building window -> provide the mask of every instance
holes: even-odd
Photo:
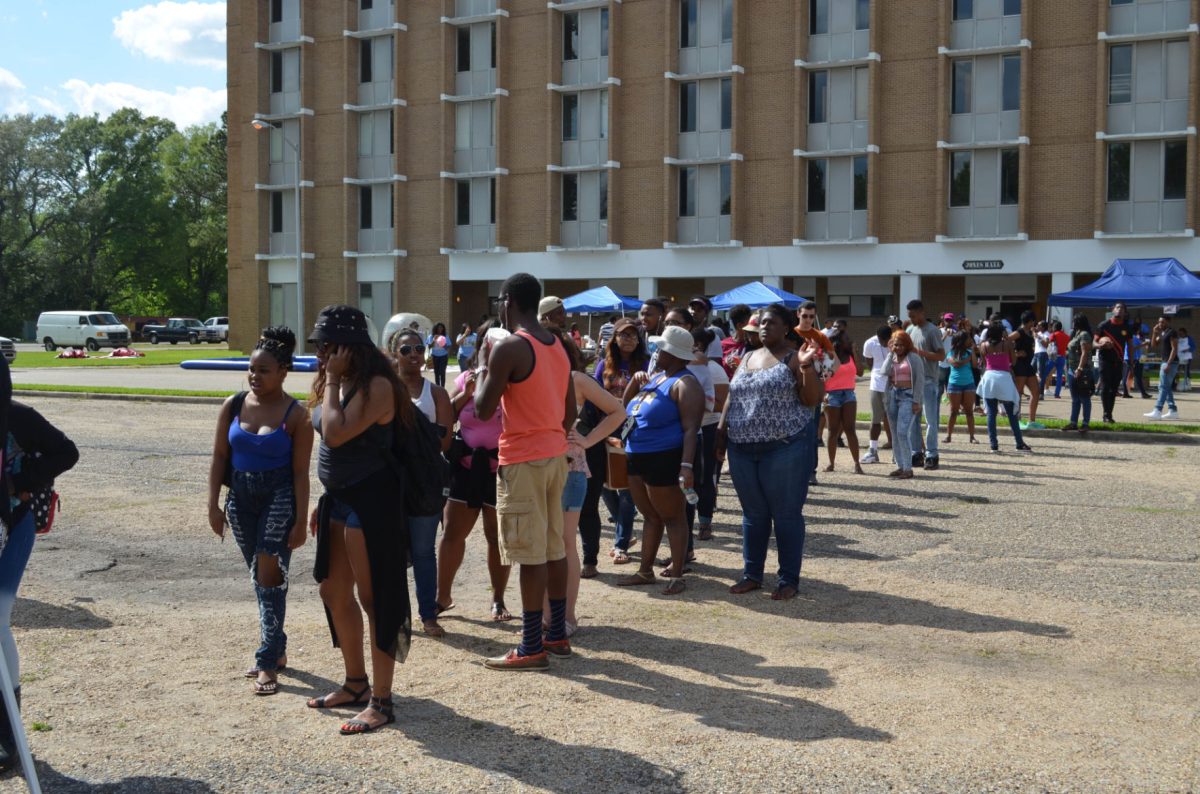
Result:
[[[579,94],[562,94],[562,140],[567,141],[573,141],[578,139],[579,133]]]
[[[830,295],[828,298],[829,316],[840,317],[885,317],[893,313],[893,295]]]
[[[732,78],[722,78],[721,83],[721,130],[729,130],[732,128]]]
[[[1163,143],[1164,152],[1163,167],[1164,180],[1163,185],[1163,200],[1181,200],[1186,198],[1186,181],[1187,143],[1183,140],[1170,140]]]
[[[855,30],[869,30],[870,26],[870,0],[856,0],[856,19]]]
[[[609,97],[607,89],[602,89],[599,93],[599,105],[600,139],[605,141],[608,137],[609,127]]]
[[[972,153],[968,151],[951,153],[950,196],[950,207],[966,207],[971,205],[971,177]]]
[[[279,126],[272,126],[269,131],[269,151],[270,163],[283,163],[284,136],[283,129]]]
[[[973,62],[968,59],[954,61],[952,67],[953,75],[952,114],[962,114],[972,112],[972,90]]]
[[[360,10],[369,10],[373,9],[373,0],[361,0],[360,5]]]
[[[680,167],[679,172],[679,217],[696,217],[696,189],[697,167]]]
[[[578,220],[578,175],[572,173],[568,174],[564,174],[562,178],[562,221],[574,221]]]
[[[722,5],[722,16],[721,39],[722,43],[732,42],[733,36],[733,4],[734,0],[723,0]]]
[[[373,45],[372,39],[363,39],[360,43],[360,83],[368,83],[373,82],[372,55]]]
[[[270,7],[270,23],[279,23],[283,21],[283,0],[271,0]]]
[[[856,211],[867,210],[868,194],[868,156],[856,156],[853,161],[853,206]]]
[[[579,13],[564,13],[563,18],[563,61],[579,60]]]
[[[867,67],[856,67],[854,74],[854,105],[855,111],[854,116],[855,120],[867,120],[869,113],[869,71]]]
[[[1003,5],[1003,16],[1017,16],[1021,14],[1021,0],[1004,0]]]
[[[494,70],[497,66],[497,28],[495,23],[490,23],[490,67]]]
[[[810,27],[809,31],[810,35],[814,35],[825,34],[829,32],[829,4],[830,0],[809,0],[810,6]]]
[[[1109,48],[1109,104],[1123,104],[1131,102],[1132,93],[1133,45],[1117,45]]]
[[[283,90],[283,52],[274,50],[271,54],[271,68],[270,87],[271,93],[281,93]]]
[[[684,133],[697,131],[697,101],[698,83],[694,82],[680,83],[680,123],[679,132]]]
[[[686,48],[695,47],[697,43],[697,7],[700,0],[681,0],[680,4],[681,8],[680,48]]]
[[[271,191],[270,196],[271,224],[270,232],[276,234],[284,232],[283,209],[283,195],[281,191]]]
[[[827,121],[828,85],[829,75],[827,71],[810,71],[809,76],[809,123],[823,123]]]
[[[470,182],[466,180],[456,181],[456,225],[463,226],[470,225]]]
[[[606,7],[600,10],[600,53],[601,57],[607,57],[609,54],[609,11]]]
[[[496,224],[497,206],[496,196],[497,188],[496,180],[493,176],[490,180],[490,196],[489,198],[490,204],[489,223]]]
[[[1128,201],[1130,196],[1130,144],[1122,142],[1108,144],[1107,179],[1107,201],[1111,202]]]
[[[725,216],[731,216],[732,183],[731,185],[731,164],[726,163],[719,166],[720,201],[720,215]]]
[[[457,61],[456,68],[458,72],[467,72],[471,70],[471,36],[469,27],[459,27],[457,30]]]
[[[953,17],[954,21],[965,20],[973,19],[973,0],[953,0]]]
[[[608,171],[601,171],[599,177],[600,188],[599,205],[599,217],[601,221],[607,221],[608,217]]]
[[[807,212],[813,213],[826,211],[826,201],[828,160],[823,159],[813,159],[808,161],[807,170]]]
[[[1003,57],[1002,66],[1002,111],[1020,110],[1021,81],[1021,55],[1008,55]]]
[[[1014,148],[1000,150],[1000,205],[1016,205],[1019,201],[1019,150]]]
[[[371,186],[361,186],[359,192],[360,208],[360,229],[368,230],[373,228],[372,217],[373,219],[373,194]]]

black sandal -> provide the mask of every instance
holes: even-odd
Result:
[[[369,705],[369,700],[362,699],[370,693],[370,686],[367,677],[359,677],[351,678],[347,677],[341,689],[353,697],[352,701],[327,705],[327,701],[333,695],[328,695],[308,700],[306,704],[308,708],[316,709],[337,708],[359,708]],[[350,688],[349,683],[364,683],[363,689],[356,691]]]
[[[340,731],[342,735],[348,735],[368,733],[395,722],[394,703],[390,696],[385,699],[371,697],[367,708],[384,716],[385,721],[376,725],[372,725],[366,721],[355,718],[348,721],[341,726]]]

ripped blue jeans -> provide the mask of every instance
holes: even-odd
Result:
[[[259,670],[270,671],[276,670],[278,661],[286,652],[287,638],[283,628],[286,609],[286,599],[291,551],[288,545],[288,536],[296,520],[294,485],[292,467],[288,466],[264,472],[244,472],[235,470],[225,506],[227,516],[233,535],[250,571],[258,602],[260,626],[260,646],[256,653],[256,663]],[[280,573],[279,583],[269,587],[259,582],[258,562],[261,557],[273,557],[277,560]]]

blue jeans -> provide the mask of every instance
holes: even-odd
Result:
[[[603,500],[610,514],[615,519],[615,544],[616,548],[627,551],[632,540],[634,523],[636,516],[636,510],[631,494],[627,489],[616,491],[605,488],[602,493]]]
[[[435,545],[439,525],[442,519],[441,513],[428,516],[407,516],[407,522],[410,538],[410,553],[417,599],[419,616],[423,622],[437,619],[437,567]]]
[[[34,518],[32,512],[26,512],[25,516],[10,529],[8,540],[0,557],[0,644],[14,687],[19,687],[19,657],[11,629],[11,615],[17,591],[32,550],[35,538]],[[8,498],[6,493],[1,498]]]
[[[1051,365],[1055,373],[1056,382],[1055,397],[1059,397],[1063,386],[1065,366],[1065,357],[1060,355],[1055,358]],[[1044,393],[1045,387],[1045,382],[1050,373],[1050,368],[1048,366],[1046,374],[1042,378],[1041,385],[1041,389]]]
[[[1039,378],[1039,393],[1044,391],[1044,386],[1050,372],[1050,361],[1048,353],[1035,353],[1034,357],[1036,370]]]
[[[765,563],[773,529],[779,557],[779,586],[798,587],[806,530],[803,508],[807,498],[818,419],[815,414],[801,432],[781,441],[745,444],[728,443],[728,458],[734,485],[743,509],[743,577],[762,583]]]
[[[1166,404],[1172,412],[1176,410],[1176,404],[1174,398],[1174,383],[1178,369],[1178,360],[1168,363],[1163,363],[1160,368],[1159,395],[1156,404],[1156,410],[1161,411]]]
[[[940,417],[940,387],[938,379],[926,377],[924,383],[923,394],[921,398],[923,415],[926,423],[925,442],[925,457],[930,458],[938,458],[938,436]],[[913,454],[921,449],[920,419],[918,418],[912,423],[909,433],[910,448]]]
[[[1000,401],[996,398],[985,399],[987,419],[987,427],[991,449],[998,449],[997,422],[997,415],[999,411],[999,404],[1002,404],[1010,424],[1017,448],[1024,446],[1023,438],[1013,403],[1009,401]],[[1090,401],[1086,412],[1090,416]]]
[[[893,457],[898,469],[911,470],[913,454],[912,439],[912,431],[919,428],[919,422],[913,411],[914,397],[912,388],[895,388],[889,386],[885,396],[886,411],[892,432],[893,444]],[[919,444],[919,432],[917,438]]]
[[[1092,406],[1091,399],[1091,395],[1083,396],[1076,387],[1075,377],[1071,378],[1070,393],[1072,401],[1070,420],[1070,425],[1076,425],[1081,412],[1082,412],[1083,426],[1088,427],[1090,423],[1090,419]]]
[[[294,477],[291,465],[264,472],[233,472],[233,485],[226,499],[225,510],[233,536],[250,571],[259,607],[260,645],[256,653],[256,665],[261,671],[276,670],[278,659],[286,654],[287,638],[284,628],[291,550],[288,546],[288,536],[296,521]],[[281,573],[281,583],[277,586],[265,586],[259,583],[258,564],[260,556],[275,557]]]

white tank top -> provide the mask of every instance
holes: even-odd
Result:
[[[432,383],[428,380],[424,378],[424,384],[420,396],[412,401],[415,406],[432,422],[436,424],[437,419],[435,402],[432,393]]]

